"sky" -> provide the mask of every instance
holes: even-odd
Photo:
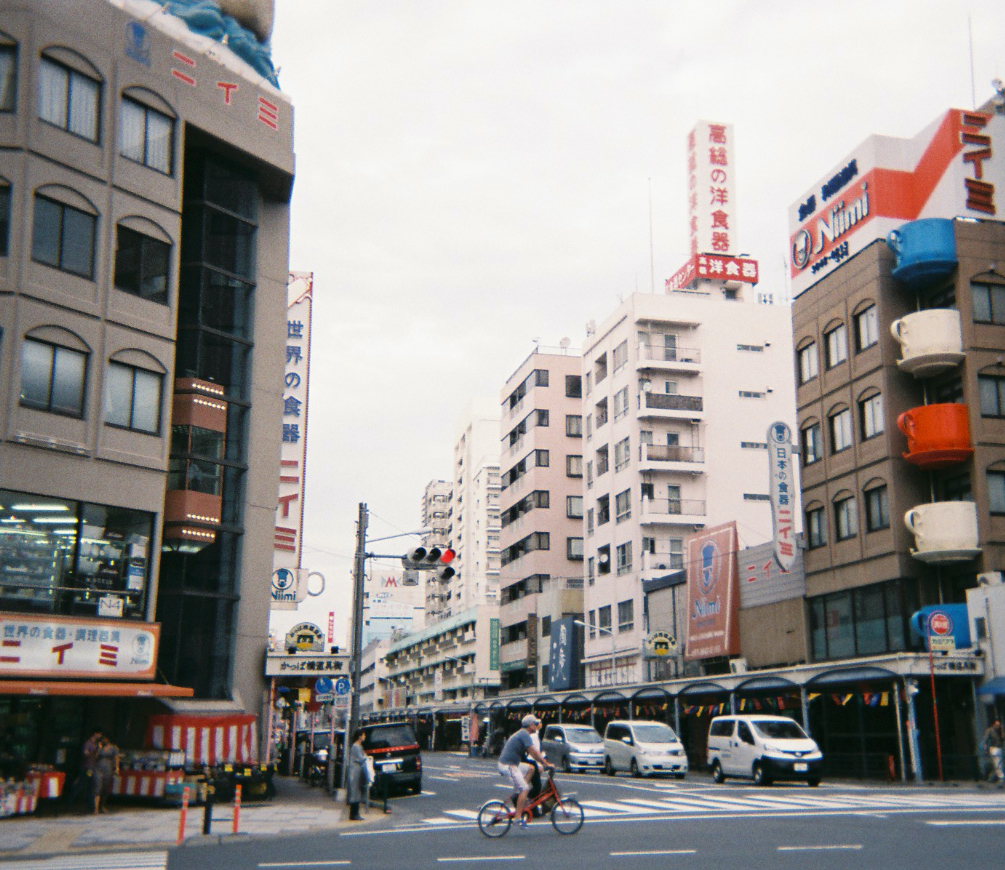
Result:
[[[911,138],[950,107],[969,109],[993,96],[992,78],[1005,78],[1005,4],[998,0],[886,0],[677,2],[670,0],[277,0],[272,46],[281,88],[294,101],[296,173],[292,202],[290,269],[315,273],[303,566],[325,577],[325,590],[293,612],[274,614],[272,625],[280,633],[301,620],[325,626],[334,611],[336,643],[346,641],[358,503],[370,509],[368,540],[419,531],[422,491],[430,480],[450,477],[453,447],[466,406],[475,397],[499,399],[502,385],[536,346],[582,348],[587,321],[601,321],[632,292],[657,292],[687,258],[686,137],[698,119],[734,124],[739,248],[760,261],[761,290],[786,296],[787,208],[872,133]],[[402,553],[418,539],[402,536],[367,547],[376,554]],[[373,561],[368,568],[378,572],[392,563]]]

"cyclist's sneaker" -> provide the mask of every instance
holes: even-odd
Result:
[[[516,827],[520,829],[525,829],[529,826],[526,818],[523,818],[516,822]]]

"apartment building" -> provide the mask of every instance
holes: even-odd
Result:
[[[421,523],[426,532],[421,539],[421,545],[428,549],[435,547],[444,548],[449,540],[451,484],[443,480],[433,480],[428,483],[424,491],[421,507]],[[423,583],[425,594],[425,619],[430,624],[441,618],[445,613],[445,589],[432,578],[420,576],[419,580]]]
[[[568,615],[582,620],[583,554],[583,428],[581,356],[557,348],[553,351],[537,349],[520,365],[503,386],[501,407],[500,584],[500,671],[502,690],[548,688],[551,622]]]
[[[4,0],[0,7],[0,381],[0,624],[21,651],[0,662],[0,729],[16,729],[17,755],[25,761],[76,765],[85,726],[102,726],[124,747],[140,747],[147,714],[171,709],[150,698],[194,697],[185,709],[258,715],[262,711],[269,590],[279,474],[290,196],[293,178],[292,105],[260,68],[268,32],[248,33],[239,51],[192,32],[166,8],[123,0]],[[58,655],[49,648],[54,637],[67,640]]]
[[[770,423],[795,421],[789,307],[766,302],[749,283],[694,277],[684,288],[661,295],[633,294],[588,335],[583,357],[586,587],[584,593],[587,628],[585,648],[586,686],[634,683],[646,678],[640,655],[644,631],[642,582],[684,567],[685,540],[696,530],[735,520],[744,546],[772,539],[766,436]]]

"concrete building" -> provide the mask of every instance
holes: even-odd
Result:
[[[364,582],[362,643],[365,649],[374,639],[390,639],[393,635],[421,630],[425,626],[426,572],[404,570],[399,566],[387,566],[371,559]]]
[[[434,547],[443,548],[447,546],[450,533],[450,516],[451,484],[443,480],[433,480],[428,483],[424,491],[421,508],[421,518],[422,526],[427,532],[421,537],[421,545],[428,550]],[[420,580],[424,583],[425,601],[425,619],[430,624],[445,616],[446,590],[445,585],[435,581],[435,575],[426,576],[420,571]]]
[[[502,390],[501,427],[500,644],[501,685],[504,690],[548,688],[551,622],[568,615],[582,620],[583,554],[583,421],[580,356],[565,349],[537,350],[529,355],[507,381]]]
[[[137,0],[4,0],[0,5],[0,318],[4,338],[0,361],[0,619],[6,639],[25,633],[20,655],[0,662],[0,730],[17,723],[19,756],[30,762],[76,765],[86,726],[102,726],[124,748],[140,748],[148,712],[211,710],[259,716],[264,700],[263,653],[266,647],[276,494],[279,476],[290,196],[293,178],[292,106],[265,72],[267,30],[229,47],[193,31],[159,4]],[[59,656],[27,640],[74,635]],[[271,13],[271,3],[244,3],[244,11]],[[172,708],[149,698],[187,696]]]
[[[457,554],[452,566],[457,573],[441,585],[442,606],[438,611],[443,619],[485,604],[499,604],[499,409],[497,404],[489,400],[473,400],[465,411],[454,448],[454,471],[449,516],[449,545]]]
[[[585,648],[587,686],[635,683],[642,678],[643,603],[642,582],[684,567],[684,542],[696,529],[736,520],[742,546],[771,539],[766,432],[772,421],[794,422],[789,308],[759,301],[751,284],[696,278],[683,289],[660,295],[633,294],[588,336],[583,356],[586,569],[585,608],[588,627]]]

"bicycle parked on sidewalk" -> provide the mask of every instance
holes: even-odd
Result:
[[[564,797],[560,794],[551,769],[547,774],[547,783],[540,793],[525,805],[523,815],[529,820],[533,817],[535,808],[540,807],[546,811],[550,801],[550,820],[555,829],[561,834],[574,834],[583,826],[585,814],[581,805],[572,797]],[[494,838],[505,835],[517,817],[515,807],[511,807],[501,800],[490,800],[480,807],[477,817],[479,829],[485,836]]]

